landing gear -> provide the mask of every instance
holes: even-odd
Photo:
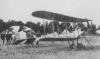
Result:
[[[73,43],[68,47],[71,49],[80,49],[84,48],[84,45],[82,43],[78,43],[77,45],[74,43]]]
[[[76,46],[73,42],[70,46],[71,49],[76,49]]]
[[[78,43],[77,46],[78,49],[80,49],[84,48],[84,45],[82,43]]]
[[[74,42],[74,40],[71,41],[71,43],[68,39],[69,48],[72,49],[76,49],[77,47]]]
[[[81,49],[85,47],[83,44],[78,42],[78,38],[77,41],[76,45],[73,39],[71,42],[69,41],[68,40],[69,48],[72,49]]]

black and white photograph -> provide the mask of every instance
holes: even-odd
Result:
[[[100,0],[0,0],[0,59],[100,59]]]

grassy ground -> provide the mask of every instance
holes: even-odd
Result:
[[[40,42],[40,44],[37,48],[36,46],[33,47],[21,44],[22,45],[12,45],[14,46],[10,45],[10,46],[5,45],[1,45],[0,48],[0,59],[100,59],[100,55],[99,57],[100,53],[100,37],[98,36],[88,36],[87,39],[91,42],[92,46],[92,47],[89,45],[83,40],[84,41],[83,44],[90,46],[86,48],[81,50],[74,50],[68,49],[68,45],[67,42],[54,42],[56,43],[50,42]]]

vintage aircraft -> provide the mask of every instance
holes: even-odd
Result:
[[[44,32],[45,34],[40,37],[36,39],[37,43],[39,43],[39,41],[68,41],[70,49],[71,48],[82,48],[83,46],[83,44],[78,42],[80,38],[81,39],[84,39],[89,43],[88,39],[87,41],[85,35],[91,27],[89,23],[89,21],[93,22],[90,20],[84,19],[73,17],[68,16],[64,15],[63,15],[56,13],[45,11],[36,11],[32,13],[32,16],[36,17],[41,18],[44,20],[45,19],[53,21],[57,21],[59,23],[60,22],[65,23],[69,23],[73,24],[74,30],[71,32],[68,31],[68,29],[67,24],[65,30],[60,34],[54,31],[54,27],[55,29],[53,22],[52,25],[53,32],[49,34],[48,35],[45,31],[46,30],[45,27],[45,23],[44,25]],[[79,25],[78,24],[80,23],[81,25],[83,22],[87,23],[87,27],[88,25],[87,29],[84,30],[83,31],[81,26],[76,26],[75,28],[75,24]],[[75,41],[76,39],[77,43],[75,45]],[[59,25],[57,28],[59,29]],[[59,33],[59,30],[58,31]]]

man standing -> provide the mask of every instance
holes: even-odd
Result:
[[[8,30],[6,36],[6,40],[7,40],[6,44],[8,45],[11,44],[12,38],[12,32]]]
[[[1,34],[1,38],[3,41],[3,46],[5,41],[5,36],[6,36],[4,32],[4,30]]]

